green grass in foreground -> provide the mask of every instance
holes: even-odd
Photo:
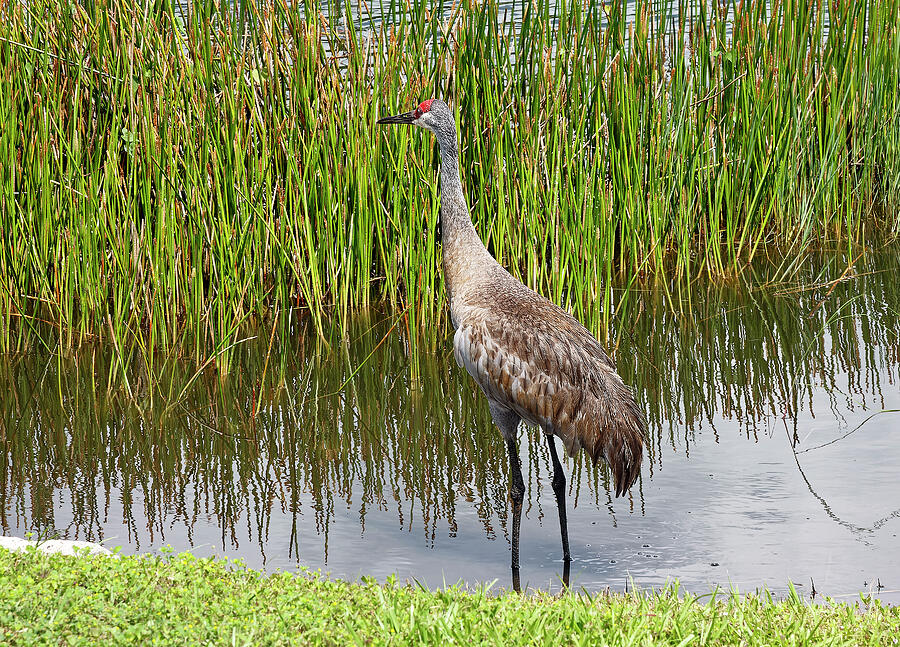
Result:
[[[679,597],[674,590],[648,595],[567,595],[563,597],[499,595],[453,589],[433,593],[415,586],[358,584],[280,573],[268,577],[228,562],[204,560],[185,555],[168,560],[127,557],[119,559],[14,554],[0,549],[0,641],[4,644],[254,644],[452,644],[717,645],[897,645],[900,634],[900,610],[874,602],[862,613],[858,607],[844,604],[810,606],[795,596],[777,603],[768,596],[728,597],[702,602],[689,596]]]

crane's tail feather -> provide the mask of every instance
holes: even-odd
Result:
[[[642,412],[628,390],[627,397],[616,398],[616,407],[609,401],[598,401],[595,407],[590,407],[591,411],[585,411],[560,434],[564,442],[568,455],[573,456],[583,447],[595,465],[602,458],[607,462],[612,473],[616,497],[621,496],[634,484],[640,474],[646,425]]]

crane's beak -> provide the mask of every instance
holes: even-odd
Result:
[[[415,118],[415,111],[412,111],[380,119],[375,123],[380,124],[412,124]]]

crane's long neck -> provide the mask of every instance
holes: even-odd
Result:
[[[464,193],[459,168],[455,129],[454,131],[438,133],[438,139],[441,155],[441,222],[443,245],[452,244],[463,241],[457,239],[470,239],[472,234],[477,238],[471,219]]]
[[[441,229],[445,282],[452,301],[467,279],[471,279],[477,264],[494,261],[486,250],[473,225],[463,189],[459,168],[455,128],[450,124],[436,133],[441,153]]]

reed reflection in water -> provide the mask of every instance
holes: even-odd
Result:
[[[124,546],[126,552],[145,552],[169,543],[178,550],[243,557],[251,565],[272,568],[321,567],[343,577],[397,574],[438,586],[445,582],[508,580],[507,484],[505,448],[470,380],[453,360],[449,335],[433,352],[416,348],[399,313],[371,313],[330,336],[328,349],[298,320],[238,345],[228,365],[195,374],[195,363],[171,361],[130,371],[126,388],[113,349],[95,346],[67,352],[0,357],[0,524],[5,535],[33,531]],[[744,280],[694,285],[691,292],[623,292],[608,341],[624,380],[634,386],[651,428],[643,476],[626,499],[610,498],[608,473],[568,459],[573,585],[595,590],[608,586],[621,589],[629,575],[640,585],[655,585],[676,576],[695,591],[730,582],[743,589],[813,579],[821,592],[852,593],[879,579],[900,583],[896,545],[900,511],[894,479],[899,468],[900,390],[900,261],[895,247],[868,256],[847,272],[847,258],[810,259],[807,269],[788,285],[772,282],[772,268],[748,269]],[[530,585],[557,586],[562,568],[549,456],[536,431],[527,431],[521,447],[527,489],[522,535],[522,576]]]

